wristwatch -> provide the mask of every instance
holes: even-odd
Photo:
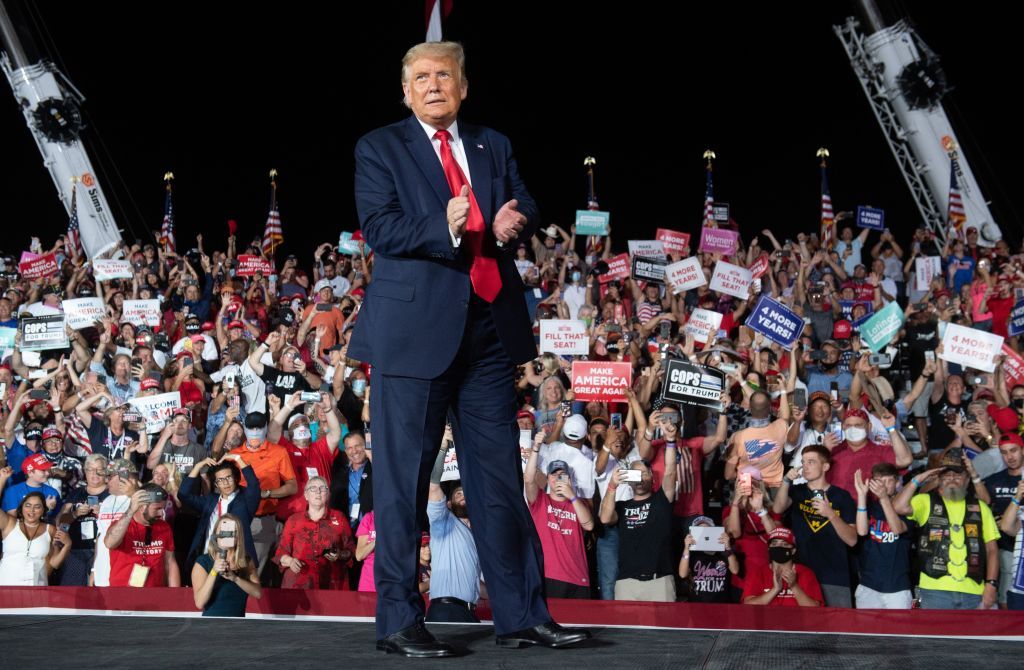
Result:
[[[995,579],[986,579],[984,584],[990,585],[997,589],[998,589],[999,584],[999,580]]]

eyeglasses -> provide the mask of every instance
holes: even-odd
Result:
[[[308,492],[324,494],[328,493],[328,488],[323,486],[318,486],[314,487],[309,487],[305,489]]]
[[[230,476],[226,477],[221,477],[215,478],[215,483],[220,484],[229,484],[234,482],[233,477]]]

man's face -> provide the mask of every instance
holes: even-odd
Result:
[[[633,489],[635,495],[645,495],[651,491],[653,487],[653,475],[650,469],[643,462],[634,462],[629,469],[641,471],[641,481],[629,483]]]
[[[311,483],[307,484],[304,494],[305,498],[311,507],[325,507],[329,499],[329,489],[322,480],[316,480]]]
[[[280,360],[280,366],[282,371],[291,373],[295,371],[295,358],[298,353],[294,348],[287,348],[282,354]]]
[[[809,481],[817,480],[824,475],[828,468],[820,454],[814,453],[805,453],[802,456],[803,477]]]
[[[233,421],[225,438],[225,442],[228,449],[233,449],[242,445],[245,439],[244,430],[240,424]]]
[[[7,320],[10,318],[12,311],[12,306],[11,301],[5,297],[0,299],[0,320]]]
[[[532,431],[534,427],[534,422],[532,418],[517,418],[517,422],[519,430],[528,430]]]
[[[46,440],[45,440],[43,445],[46,452],[52,454],[60,454],[63,450],[63,438],[51,438]]]
[[[827,344],[821,349],[826,353],[826,357],[823,362],[827,365],[832,365],[837,363],[840,355],[840,350],[835,346],[831,344]]]
[[[236,490],[237,487],[232,470],[229,468],[222,468],[214,471],[214,483],[217,490],[222,496],[227,496]]]
[[[947,469],[940,474],[940,487],[942,497],[955,501],[963,500],[966,496],[968,475],[966,471],[958,472],[953,470]]]
[[[448,503],[450,509],[457,518],[468,518],[468,511],[463,488],[458,486],[452,493]]]
[[[40,469],[33,469],[35,468],[29,470],[26,476],[26,481],[38,487],[41,484],[45,483],[48,477],[48,470]]]
[[[336,266],[334,263],[326,262],[324,266],[324,270],[325,276],[329,279],[333,279],[336,275]]]
[[[897,477],[890,475],[887,475],[873,478],[884,486],[886,495],[891,496],[895,495],[897,483]]]
[[[116,377],[123,379],[128,377],[130,370],[130,359],[127,357],[122,355],[117,357],[114,364],[114,371]]]
[[[163,502],[155,502],[144,505],[141,509],[143,518],[146,524],[150,524],[164,517],[165,505]]]
[[[248,345],[245,341],[236,339],[229,347],[231,359],[235,364],[242,364],[248,356],[249,349]]]
[[[946,385],[947,395],[950,401],[954,401],[958,403],[961,401],[965,386],[962,377],[958,375],[953,375],[948,378]]]
[[[831,407],[829,403],[822,399],[818,399],[811,404],[810,411],[812,421],[819,424],[827,421],[831,415]]]
[[[188,285],[185,289],[184,294],[187,301],[191,302],[195,302],[199,300],[200,296],[200,291],[197,285]]]
[[[333,302],[333,288],[329,287],[321,288],[318,293],[318,297],[321,302],[325,303],[329,303]]]
[[[453,59],[441,56],[424,56],[414,61],[408,68],[409,78],[403,85],[404,98],[418,119],[438,129],[448,128],[455,120],[462,101],[466,98],[468,91],[468,83],[462,80],[458,64]]]
[[[1015,470],[1020,469],[1024,463],[1024,458],[1022,458],[1022,450],[1020,446],[1012,443],[1006,443],[999,447],[1003,460],[1009,470]]]
[[[190,427],[190,423],[187,417],[183,415],[178,415],[172,418],[172,429],[174,437],[180,437],[187,436]]]
[[[862,418],[858,416],[853,417],[847,417],[843,424],[844,433],[852,428],[861,428],[866,431],[868,427],[867,422]]]
[[[364,438],[359,435],[354,435],[345,439],[345,451],[350,463],[353,467],[360,467],[366,460],[366,451]]]
[[[841,239],[846,242],[850,242],[853,238],[853,233],[852,228],[846,227],[841,230]]]

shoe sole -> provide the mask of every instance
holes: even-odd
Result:
[[[525,645],[540,646],[556,649],[566,647],[589,639],[589,636],[583,635],[576,635],[561,642],[553,644],[546,644],[536,640],[525,638],[514,638],[496,639],[496,646],[503,648],[518,649]]]
[[[376,647],[378,651],[384,652],[387,654],[396,654],[410,658],[429,658],[448,657],[455,656],[454,651],[448,650],[439,650],[419,652],[404,652],[391,646],[378,643]]]

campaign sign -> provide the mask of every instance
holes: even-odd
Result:
[[[64,349],[68,347],[68,338],[65,329],[64,314],[51,315],[34,317],[26,317],[21,319],[19,325],[21,332],[21,338],[20,349],[28,351],[38,351],[54,349]]]
[[[122,310],[122,321],[126,321],[137,326],[142,325],[155,326],[160,324],[160,302],[156,299],[149,299],[147,300],[124,300]]]
[[[884,230],[884,210],[862,206],[858,206],[856,212],[856,223],[858,227],[881,231]]]
[[[54,253],[50,253],[25,262],[19,263],[19,273],[23,279],[36,279],[50,276],[55,274],[60,270]]]
[[[680,403],[709,408],[721,411],[721,396],[724,385],[724,374],[717,370],[679,359],[668,359],[661,398],[667,402]]]
[[[699,251],[706,253],[718,253],[729,256],[735,253],[738,243],[738,232],[725,229],[702,227]]]
[[[1009,316],[1008,333],[1011,337],[1024,333],[1024,300],[1019,300],[1014,306]]]
[[[752,281],[751,273],[748,269],[722,261],[717,261],[709,287],[712,290],[742,299],[747,299],[750,285]]]
[[[758,279],[766,273],[769,267],[770,261],[769,255],[766,253],[762,253],[751,265],[749,269],[751,272],[753,279]]]
[[[133,276],[132,264],[127,260],[119,259],[94,259],[91,261],[93,268],[93,273],[96,280],[101,281],[107,281],[120,278],[131,279]]]
[[[253,276],[258,273],[268,277],[276,273],[274,266],[272,262],[257,255],[238,255],[238,265],[236,271],[236,275],[242,277]]]
[[[455,480],[456,481],[461,479],[458,462],[457,454],[454,445],[450,445],[446,451],[441,479],[442,482]]]
[[[1014,351],[1004,343],[1002,350],[1004,357],[1002,366],[1008,389],[1018,385],[1024,384],[1024,360]]]
[[[587,210],[577,210],[575,219],[576,231],[576,235],[586,235],[603,236],[608,234],[608,227],[610,220],[610,212]]]
[[[689,248],[690,242],[690,234],[669,229],[657,228],[655,234],[655,239],[661,241],[666,252],[673,255],[680,255]]]
[[[719,330],[723,317],[721,313],[700,308],[696,308],[693,312],[683,328],[684,333],[688,333],[693,335],[695,341],[705,344],[707,343],[711,335]]]
[[[631,268],[629,253],[623,253],[607,259],[608,272],[599,277],[599,283],[607,283],[614,280],[621,280],[629,277]]]
[[[338,251],[345,255],[360,255],[360,240],[353,240],[353,233],[346,231],[340,232],[338,247]],[[369,254],[371,250],[370,245],[363,239],[363,253]]]
[[[941,276],[941,257],[935,256],[919,257],[915,259],[915,290],[922,291],[927,291],[933,278],[937,276]]]
[[[712,211],[713,219],[717,222],[727,223],[730,219],[730,205],[727,203],[716,203],[718,202],[712,204]]]
[[[659,283],[664,283],[665,275],[666,261],[662,258],[652,258],[640,256],[634,256],[632,259],[632,277],[639,281],[643,281]]]
[[[132,398],[128,402],[143,416],[146,423],[146,433],[154,433],[163,430],[167,421],[172,415],[174,411],[182,406],[180,392],[174,391],[153,396]]]
[[[658,240],[629,240],[627,243],[629,252],[631,256],[644,256],[642,257],[666,259],[666,251],[662,242]]]
[[[947,323],[942,341],[943,351],[939,356],[946,361],[987,372],[993,372],[995,368],[994,358],[1001,353],[1004,337],[953,323]]]
[[[17,328],[11,327],[0,327],[0,349],[5,350],[14,348],[17,331]]]
[[[665,271],[666,282],[672,287],[674,293],[680,293],[689,289],[705,285],[707,283],[699,259],[692,257],[666,266]]]
[[[576,400],[587,402],[591,401],[602,402],[623,402],[627,400],[625,392],[632,384],[632,364],[628,362],[612,362],[574,361],[572,365],[572,387],[575,393]]]
[[[886,347],[903,325],[904,313],[897,303],[891,302],[884,308],[862,323],[859,327],[859,333],[862,344],[875,353]]]
[[[94,297],[67,299],[62,302],[67,325],[74,330],[79,330],[93,326],[105,316],[105,309],[102,299]]]
[[[559,355],[588,355],[590,344],[586,326],[583,320],[541,319],[540,324],[540,353],[550,352]]]
[[[747,319],[745,325],[786,349],[791,350],[795,342],[799,339],[804,327],[804,319],[779,302],[766,295],[762,295]]]

